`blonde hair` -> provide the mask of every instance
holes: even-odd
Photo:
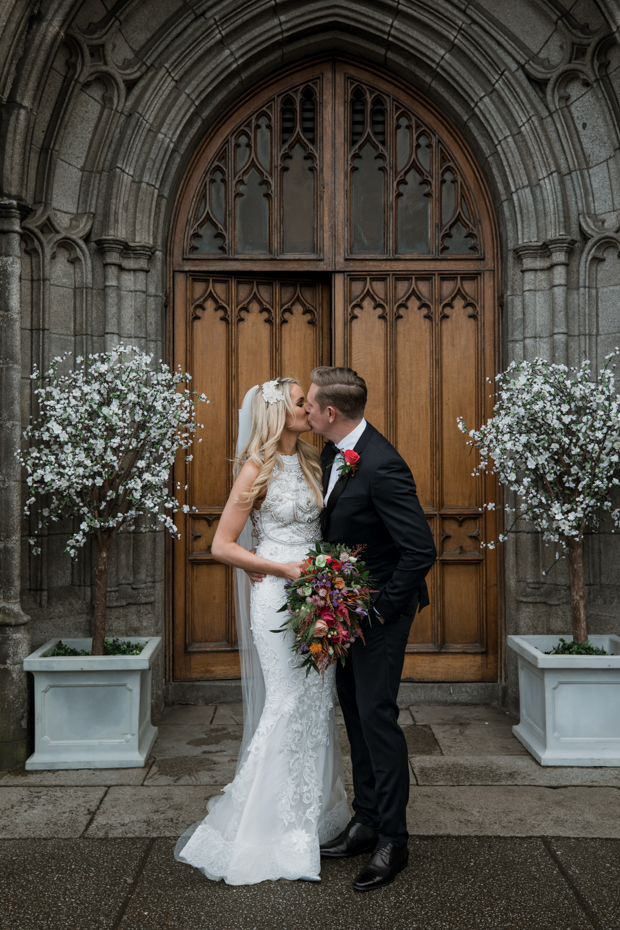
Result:
[[[278,443],[285,427],[287,413],[295,414],[295,407],[291,399],[291,385],[301,386],[296,379],[282,377],[275,379],[282,391],[283,399],[269,404],[264,398],[262,388],[256,390],[252,403],[252,425],[248,442],[235,461],[236,469],[240,469],[248,460],[258,465],[259,471],[250,490],[239,495],[239,502],[253,506],[256,500],[267,489],[275,464],[283,468],[283,461],[278,449]],[[296,447],[296,451],[303,475],[319,506],[323,507],[322,486],[322,472],[318,449],[298,437]]]

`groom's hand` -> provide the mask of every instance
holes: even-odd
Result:
[[[245,570],[252,585],[262,582],[266,576],[266,574]],[[254,547],[250,550],[254,555],[256,552],[256,547]]]
[[[250,571],[245,570],[252,585],[262,582],[267,575]]]

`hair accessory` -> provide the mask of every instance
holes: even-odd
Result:
[[[275,380],[267,381],[262,384],[262,394],[264,399],[268,404],[277,403],[280,401],[284,400],[284,395],[281,387],[277,379]]]

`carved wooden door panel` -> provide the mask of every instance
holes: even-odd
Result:
[[[204,413],[205,437],[188,467],[180,460],[175,474],[197,512],[182,520],[182,540],[173,547],[174,592],[171,601],[175,678],[226,678],[238,675],[230,571],[213,560],[208,549],[231,483],[238,405],[249,386],[280,374],[298,376],[307,387],[309,371],[317,364],[350,364],[369,384],[368,420],[388,436],[411,466],[440,554],[431,576],[431,606],[417,616],[411,634],[403,675],[420,680],[496,680],[499,671],[499,613],[497,552],[480,547],[481,540],[497,538],[496,515],[480,512],[481,502],[498,498],[492,479],[471,477],[474,462],[456,425],[457,415],[476,425],[491,414],[485,380],[496,374],[498,354],[496,227],[490,197],[481,173],[460,135],[428,100],[388,76],[345,61],[320,60],[257,87],[210,133],[189,167],[175,210],[170,258],[174,361],[194,375],[194,386],[212,400]]]
[[[330,360],[329,315],[329,288],[319,279],[250,277],[179,273],[175,277],[175,298],[188,312],[176,316],[175,347],[193,376],[192,389],[207,395],[211,403],[200,407],[200,417],[205,426],[203,442],[194,444],[192,461],[177,463],[178,480],[187,486],[186,502],[196,510],[186,516],[176,515],[182,538],[177,544],[175,580],[175,675],[179,678],[231,678],[240,675],[234,619],[231,569],[212,559],[210,545],[232,483],[231,463],[236,445],[237,412],[248,389],[285,371],[307,385],[311,369]]]
[[[366,379],[370,393],[366,417],[395,445],[412,469],[419,495],[435,539],[439,557],[428,579],[431,605],[416,617],[411,631],[403,675],[418,680],[493,680],[497,673],[497,562],[480,548],[480,540],[495,536],[495,515],[479,511],[486,493],[495,494],[494,482],[485,477],[472,478],[472,459],[456,425],[458,415],[473,424],[490,415],[488,392],[480,375],[493,361],[493,327],[483,310],[493,299],[493,278],[483,273],[409,273],[337,274],[335,293],[335,342],[341,354],[340,361],[358,371]]]

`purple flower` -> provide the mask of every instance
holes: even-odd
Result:
[[[300,651],[301,653],[305,653],[309,652],[309,647],[303,642],[301,642],[300,647]]]

